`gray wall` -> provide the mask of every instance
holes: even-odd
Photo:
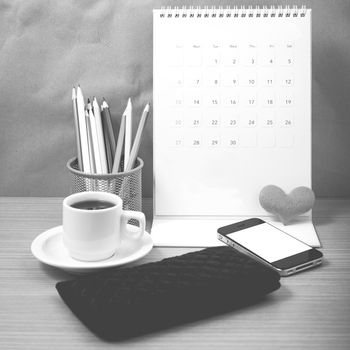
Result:
[[[152,99],[152,8],[179,3],[174,1],[80,1],[7,0],[0,3],[0,196],[62,196],[69,193],[69,177],[65,165],[67,160],[75,154],[74,132],[71,105],[71,87],[80,82],[86,96],[106,97],[111,106],[115,128],[129,96],[133,99],[135,115],[139,116],[145,102]],[[350,196],[350,0],[328,1],[294,1],[279,1],[280,4],[305,4],[313,9],[313,187],[318,197]],[[152,121],[147,126],[140,156],[145,160],[143,183],[145,196],[152,196]],[[234,2],[213,0],[200,2],[191,0],[180,2],[185,5],[234,5],[277,4],[270,1],[248,1]],[[138,117],[134,124],[135,130]]]

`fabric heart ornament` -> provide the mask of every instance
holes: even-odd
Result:
[[[267,211],[277,216],[280,221],[285,225],[297,216],[302,214],[312,209],[315,201],[315,197],[314,193],[310,188],[302,186],[294,189],[287,195],[280,187],[273,185],[268,185],[263,188],[260,193],[259,198],[260,205]]]

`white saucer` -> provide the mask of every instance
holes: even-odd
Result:
[[[32,254],[40,261],[48,265],[63,269],[70,272],[77,273],[85,273],[107,268],[118,266],[133,262],[143,257],[150,252],[153,246],[153,242],[150,234],[146,231],[140,240],[130,239],[123,239],[121,245],[116,254],[106,260],[91,262],[87,262],[76,260],[70,257],[66,249],[63,244],[62,235],[62,226],[57,226],[46,231],[37,236],[32,243],[31,248]]]

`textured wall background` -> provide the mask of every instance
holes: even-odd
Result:
[[[74,132],[71,105],[71,87],[80,82],[86,97],[95,95],[106,98],[110,104],[114,120],[114,126],[118,128],[119,118],[130,95],[133,99],[135,120],[133,126],[135,131],[144,104],[152,98],[152,8],[170,5],[272,5],[277,3],[270,1],[181,1],[111,1],[107,0],[91,1],[0,0],[0,196],[63,196],[69,193],[69,176],[65,166],[67,160],[75,154]],[[283,5],[304,4],[313,9],[313,185],[317,196],[350,196],[350,1],[278,1]],[[145,133],[141,153],[145,163],[143,184],[145,196],[152,196],[152,121],[150,120]]]

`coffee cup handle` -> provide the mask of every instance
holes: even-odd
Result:
[[[121,218],[121,224],[123,233],[128,234],[132,236],[137,239],[142,237],[143,233],[144,235],[146,225],[146,221],[144,213],[135,211],[123,210]],[[127,224],[130,219],[133,219],[139,222],[139,227],[135,226],[132,226],[136,228],[132,230],[129,229]]]

